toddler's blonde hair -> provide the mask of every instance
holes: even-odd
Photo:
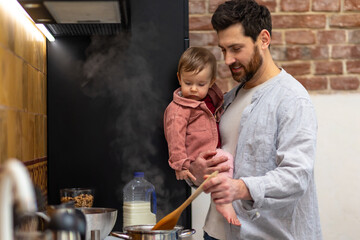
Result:
[[[179,61],[178,68],[178,73],[180,76],[182,72],[193,72],[196,74],[200,72],[208,65],[211,67],[211,82],[215,81],[216,77],[217,69],[217,64],[215,56],[211,53],[208,49],[200,47],[190,47],[183,53]]]

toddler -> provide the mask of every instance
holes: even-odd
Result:
[[[195,177],[188,170],[191,162],[196,160],[199,153],[209,150],[217,150],[217,156],[227,156],[229,160],[225,163],[230,165],[230,169],[226,174],[231,178],[233,174],[233,156],[229,153],[221,149],[219,130],[218,123],[222,112],[223,96],[221,91],[215,83],[216,75],[216,58],[210,51],[204,48],[196,47],[191,47],[184,52],[179,60],[177,76],[180,86],[173,94],[173,100],[166,109],[164,115],[164,129],[169,151],[169,166],[174,169],[178,180],[187,180],[196,181]],[[230,224],[241,225],[231,203],[227,204],[217,204],[216,208],[227,220]]]

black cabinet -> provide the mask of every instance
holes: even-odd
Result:
[[[54,42],[48,42],[48,80],[47,84],[48,120],[48,204],[59,204],[59,189],[67,187],[91,187],[95,189],[95,199],[94,206],[118,208],[118,217],[114,230],[122,230],[122,189],[127,182],[131,180],[134,171],[145,171],[145,178],[155,185],[157,196],[158,220],[179,206],[189,195],[191,189],[182,181],[177,181],[174,172],[167,164],[168,156],[167,147],[163,132],[163,113],[167,105],[171,101],[173,92],[178,86],[176,75],[178,59],[188,44],[188,2],[181,0],[158,0],[154,1],[142,0],[132,0],[130,7],[130,29],[115,36],[92,36],[60,37]],[[191,226],[190,207],[181,216],[179,224],[187,227]]]

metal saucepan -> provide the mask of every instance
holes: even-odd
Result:
[[[154,225],[137,225],[133,226],[130,226],[124,227],[124,233],[118,232],[111,232],[110,235],[116,237],[123,239],[136,240],[175,240],[184,238],[189,237],[195,233],[196,231],[193,229],[189,229],[183,230],[183,227],[178,225],[173,228],[175,229],[169,230],[150,230],[152,229]]]

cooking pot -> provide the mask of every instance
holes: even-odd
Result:
[[[183,227],[178,225],[173,228],[175,229],[169,230],[150,230],[152,229],[154,225],[137,225],[133,226],[130,226],[124,227],[124,233],[118,232],[111,232],[110,235],[116,237],[123,239],[136,240],[175,240],[180,239],[191,236],[192,235],[196,232],[194,229],[189,229],[183,230]]]

